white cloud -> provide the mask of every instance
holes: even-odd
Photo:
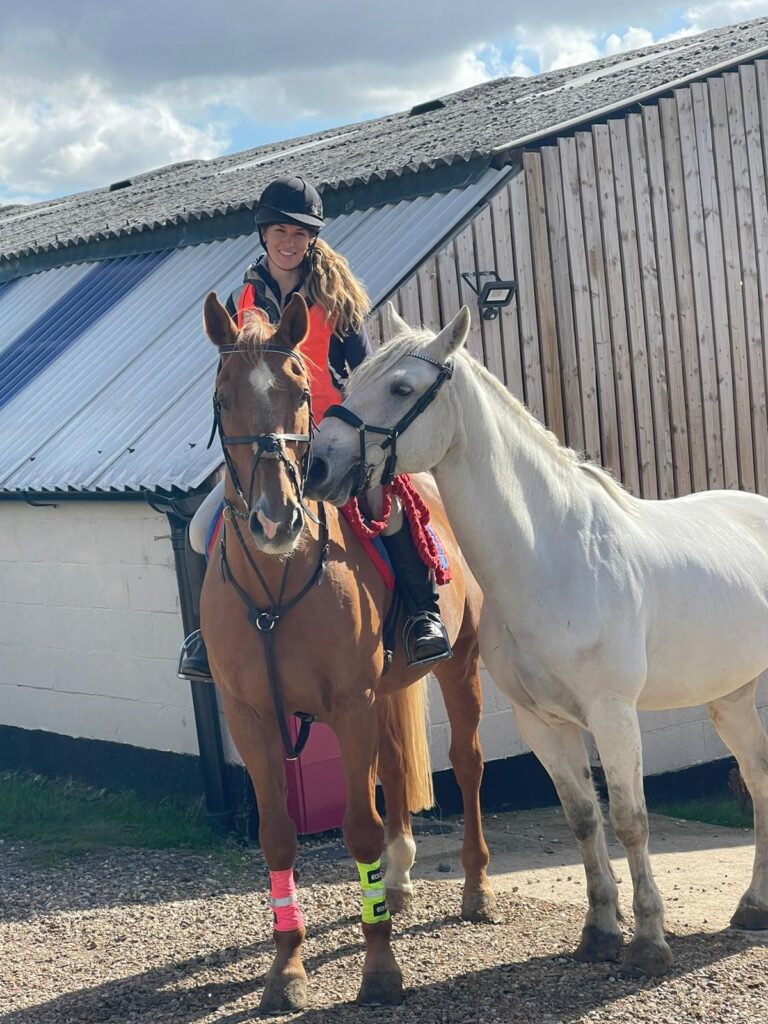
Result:
[[[688,23],[688,32],[697,33],[719,26],[747,21],[768,14],[768,2],[764,0],[716,0],[712,2],[693,5],[685,10],[685,19]]]
[[[319,6],[316,0],[291,0],[290,6],[263,0],[132,0],[131,4],[106,4],[101,0],[0,1],[0,187],[7,197],[55,194],[92,187],[177,160],[211,157],[225,150],[230,135],[245,123],[274,126],[275,139],[304,133],[306,120],[336,125],[399,109],[503,75],[524,75],[566,67],[660,41],[660,25],[670,38],[768,13],[768,0],[719,0],[671,7],[667,0],[647,0],[638,14],[637,0],[614,0],[609,10],[596,0],[546,0],[523,8],[506,0],[485,0],[482,10],[464,0],[389,0],[385,5],[342,0]]]
[[[609,55],[650,46],[655,42],[653,35],[648,29],[629,27],[622,36],[615,33],[610,34],[605,41],[605,54]]]
[[[6,198],[15,201],[16,190],[28,196],[70,192],[100,186],[122,177],[171,162],[194,158],[207,158],[222,152],[228,142],[213,128],[201,129],[182,121],[158,98],[147,97],[124,101],[108,91],[106,85],[86,76],[66,83],[58,82],[49,97],[42,83],[29,82],[23,91],[0,78],[0,93],[10,99],[0,107],[0,181],[6,181]]]

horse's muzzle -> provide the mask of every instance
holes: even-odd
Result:
[[[293,506],[292,514],[284,520],[274,520],[270,518],[265,510],[257,505],[250,515],[248,520],[249,530],[257,546],[267,553],[286,553],[294,547],[304,526],[304,516],[301,508],[297,505]]]
[[[313,500],[326,501],[338,506],[344,505],[352,495],[356,476],[356,467],[352,466],[341,478],[334,478],[332,473],[330,464],[324,457],[313,455],[312,460],[305,479],[305,495]]]

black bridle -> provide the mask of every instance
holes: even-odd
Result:
[[[262,638],[273,705],[287,760],[298,758],[307,741],[314,716],[304,712],[294,713],[301,723],[295,746],[288,729],[274,646],[276,628],[286,613],[300,602],[323,577],[329,549],[328,531],[324,505],[319,504],[317,519],[305,506],[303,496],[313,426],[310,391],[305,392],[309,408],[310,432],[305,434],[277,433],[238,436],[225,434],[221,416],[221,404],[214,391],[214,419],[208,448],[218,432],[228,471],[244,507],[242,513],[226,498],[220,542],[220,562],[222,578],[231,584],[246,608],[248,620]],[[250,519],[250,502],[255,474],[262,457],[278,459],[284,466],[294,488],[301,510],[320,526],[320,554],[312,575],[292,598],[284,600],[290,559],[286,559],[278,594],[273,593],[251,552],[238,522]],[[233,574],[227,555],[226,526],[230,521],[240,546],[270,603],[266,609],[255,605]],[[252,462],[248,490],[244,492],[227,446],[239,444],[257,445]],[[307,443],[307,448],[301,460],[299,475],[285,453],[285,443]],[[296,358],[306,376],[306,368],[300,356],[292,349],[275,345],[264,345],[259,352],[275,352]],[[244,353],[244,349],[236,344],[218,348],[221,355]]]
[[[309,410],[310,432],[305,434],[283,433],[274,433],[255,435],[225,435],[221,417],[221,403],[215,391],[213,397],[213,423],[207,447],[210,448],[217,433],[220,439],[225,460],[234,486],[244,506],[244,512],[237,510],[231,502],[225,500],[229,517],[247,520],[251,512],[250,502],[255,474],[262,457],[279,460],[283,465],[294,489],[298,501],[303,509],[303,483],[309,463],[312,422],[311,395],[308,388],[305,393]],[[247,492],[243,490],[236,468],[228,450],[229,446],[241,444],[257,446],[252,462]],[[298,477],[293,463],[286,456],[285,443],[307,443],[306,450],[302,458],[300,475]],[[275,352],[296,358],[306,376],[306,369],[299,354],[290,348],[274,345],[263,345],[259,352]],[[219,354],[243,354],[245,350],[237,344],[219,347]]]
[[[396,447],[397,439],[407,428],[431,403],[446,380],[452,378],[453,368],[451,362],[441,363],[414,351],[404,354],[421,360],[439,368],[439,373],[430,386],[396,424],[390,428],[375,426],[366,423],[343,405],[334,405],[328,408],[324,418],[335,417],[356,429],[359,435],[360,449],[360,459],[352,494],[358,496],[369,489],[372,475],[376,467],[367,462],[367,448],[369,443],[366,438],[367,433],[384,435],[385,439],[377,443],[383,451],[390,450],[383,469],[381,484],[386,485],[397,475],[396,465],[397,455]]]

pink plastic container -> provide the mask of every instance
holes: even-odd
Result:
[[[288,791],[288,811],[300,835],[312,834],[340,827],[346,807],[346,783],[343,771],[339,747],[335,736],[328,726],[316,722],[311,726],[310,736],[298,761],[285,762]],[[292,716],[288,721],[293,742],[297,739],[299,724]]]

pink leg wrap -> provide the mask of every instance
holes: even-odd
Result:
[[[280,871],[270,872],[271,894],[271,905],[274,916],[274,928],[278,931],[288,931],[295,930],[304,926],[304,920],[297,901],[297,892],[293,875],[293,868]]]

